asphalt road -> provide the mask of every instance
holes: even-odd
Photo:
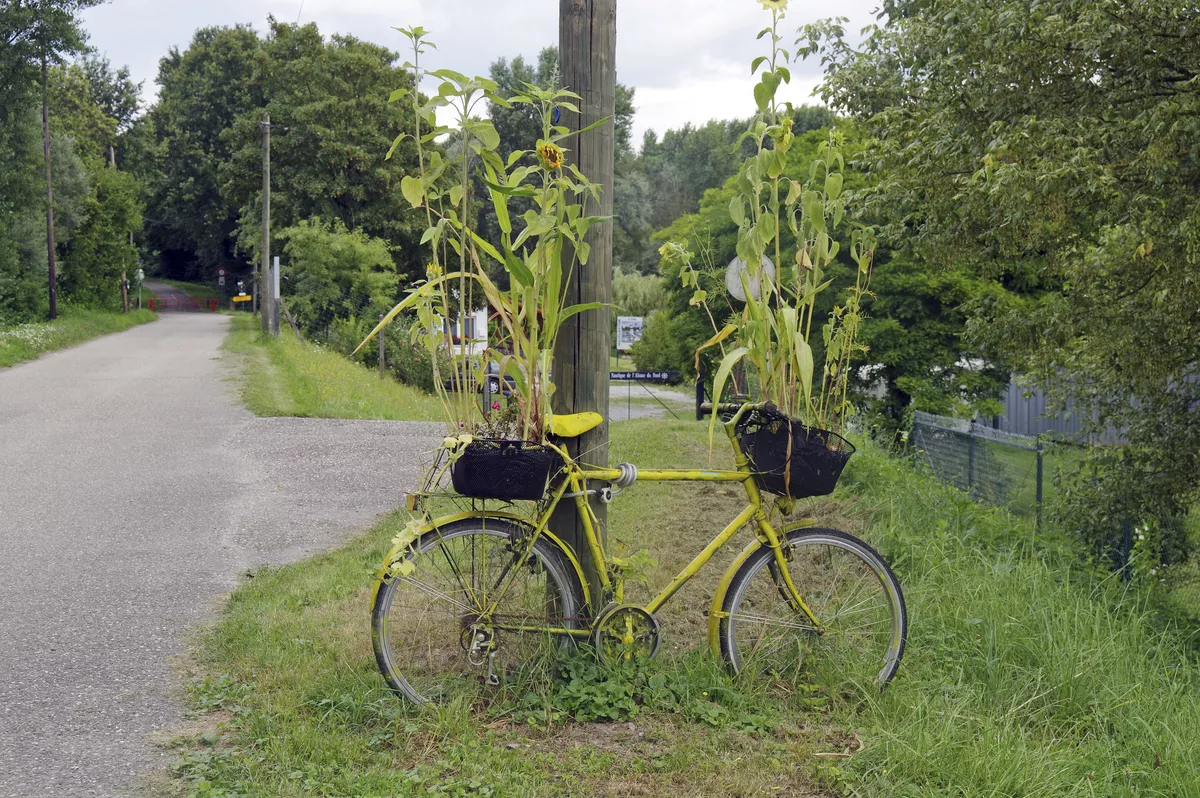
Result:
[[[397,504],[418,475],[417,453],[432,447],[441,426],[407,423],[255,418],[238,405],[229,381],[230,362],[219,358],[228,318],[206,314],[170,314],[155,322],[0,372],[0,796],[122,795],[136,788],[138,775],[161,767],[168,758],[149,738],[178,726],[182,709],[168,659],[184,650],[184,638],[249,567],[291,561],[336,543]]]

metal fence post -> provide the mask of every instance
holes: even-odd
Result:
[[[1041,440],[1039,439],[1036,452],[1036,530],[1040,532],[1042,528],[1043,502],[1044,453],[1044,451]]]
[[[1121,573],[1121,579],[1126,582],[1130,581],[1131,576],[1130,567],[1133,540],[1132,529],[1133,526],[1131,521],[1127,519],[1123,522],[1122,541],[1120,555],[1120,561],[1118,565],[1118,569]]]
[[[973,489],[976,466],[976,438],[972,429],[968,431],[969,441],[968,479],[968,495],[973,498],[974,494]]]

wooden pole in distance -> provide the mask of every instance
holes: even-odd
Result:
[[[54,211],[53,182],[50,132],[48,110],[48,64],[44,54],[42,60],[42,111],[43,137],[46,178],[47,204],[46,208],[47,230],[48,278],[49,319],[53,321],[57,318],[57,299],[56,286],[57,272]]]
[[[269,333],[271,329],[269,314],[270,302],[262,302],[263,291],[267,289],[267,277],[270,267],[270,136],[271,126],[269,113],[264,113],[261,125],[263,137],[263,168],[261,262],[255,274],[255,284],[252,304],[260,310],[263,331]]]
[[[610,122],[565,142],[569,161],[577,166],[586,177],[603,188],[599,203],[588,202],[585,215],[612,216],[614,148],[616,0],[560,0],[560,85],[580,95],[580,115],[561,109],[561,124],[575,131],[607,117]],[[609,352],[611,348],[610,307],[574,315],[561,329],[554,349],[554,413],[599,412],[605,419],[604,425],[568,443],[571,455],[593,465],[608,465]],[[567,305],[592,302],[611,303],[612,223],[608,222],[592,226],[585,240],[592,246],[587,266],[577,266],[570,278]],[[608,599],[599,593],[599,581],[574,502],[561,502],[551,524],[582,559],[595,605],[591,612],[598,612]],[[597,500],[592,503],[603,534],[607,508]],[[564,264],[570,261],[569,253],[564,253]]]

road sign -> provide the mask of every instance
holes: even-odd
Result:
[[[680,377],[680,371],[610,371],[610,381],[660,382],[665,383],[678,381]]]
[[[617,321],[617,349],[621,351],[627,351],[631,349],[633,344],[641,339],[644,327],[644,317],[618,316]]]
[[[219,278],[223,278],[227,275],[227,271],[224,267],[220,267],[217,271],[217,275]]]
[[[218,277],[218,285],[220,286],[224,286],[225,284],[225,278],[223,275]]]
[[[140,284],[144,279],[144,273],[143,269],[139,268],[135,271],[135,277],[136,281]]]
[[[242,296],[236,296],[232,297],[232,302],[237,303],[244,302],[248,302],[252,300],[252,297],[248,295]]]

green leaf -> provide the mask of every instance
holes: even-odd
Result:
[[[402,88],[394,91],[390,94],[388,102],[393,103],[409,95],[409,90]]]
[[[449,191],[449,200],[451,205],[457,207],[464,195],[464,188],[460,185],[453,185]]]
[[[585,127],[567,135],[555,138],[555,141],[561,141],[583,133],[588,132],[605,124],[610,121],[611,117],[605,117]]]
[[[758,69],[764,62],[768,60],[768,56],[759,56],[753,60],[751,67],[751,73],[752,75],[756,73]]]
[[[419,207],[423,204],[425,191],[422,180],[418,177],[410,175],[405,175],[401,182],[401,191],[406,200],[415,208]]]
[[[560,325],[572,316],[585,311],[601,309],[608,306],[607,303],[595,302],[583,303],[570,306],[564,309],[558,319]]]
[[[586,265],[590,256],[591,245],[585,241],[578,241],[575,246],[576,255],[581,265]]]
[[[498,148],[500,144],[500,137],[491,121],[484,120],[476,126],[473,132],[485,148],[489,150],[494,150]]]
[[[714,405],[719,403],[724,386],[733,368],[749,351],[746,347],[742,346],[729,351],[719,365],[714,381],[712,396]],[[711,414],[709,436],[711,447],[715,434],[716,422],[719,414],[715,412]]]
[[[495,211],[498,223],[502,231],[506,235],[510,235],[512,231],[512,225],[508,210],[506,197],[502,192],[494,190],[489,190]],[[489,165],[487,171],[493,185],[496,178],[495,173]]]
[[[527,287],[533,285],[534,281],[534,276],[528,265],[514,254],[510,252],[506,252],[503,262],[506,270],[514,280],[515,280],[521,285]]]
[[[461,73],[448,69],[439,69],[427,73],[434,77],[445,80],[452,80],[464,85],[469,82],[468,78]]]
[[[831,172],[826,176],[825,187],[825,192],[829,200],[836,200],[841,194],[843,186],[843,174],[839,172]]]
[[[803,189],[803,185],[800,182],[791,180],[789,190],[785,200],[785,205],[790,206],[794,205],[800,197]]]
[[[469,230],[471,237],[477,245],[487,254],[499,263],[506,264],[506,259],[496,250],[494,246],[481,237],[473,230]],[[453,243],[454,239],[449,239]]]
[[[729,209],[730,217],[734,224],[740,228],[745,223],[745,206],[744,199],[740,196],[734,196],[730,202]]]
[[[410,136],[406,133],[401,133],[394,139],[392,144],[385,156],[385,160],[391,160],[396,151],[404,140]]]

